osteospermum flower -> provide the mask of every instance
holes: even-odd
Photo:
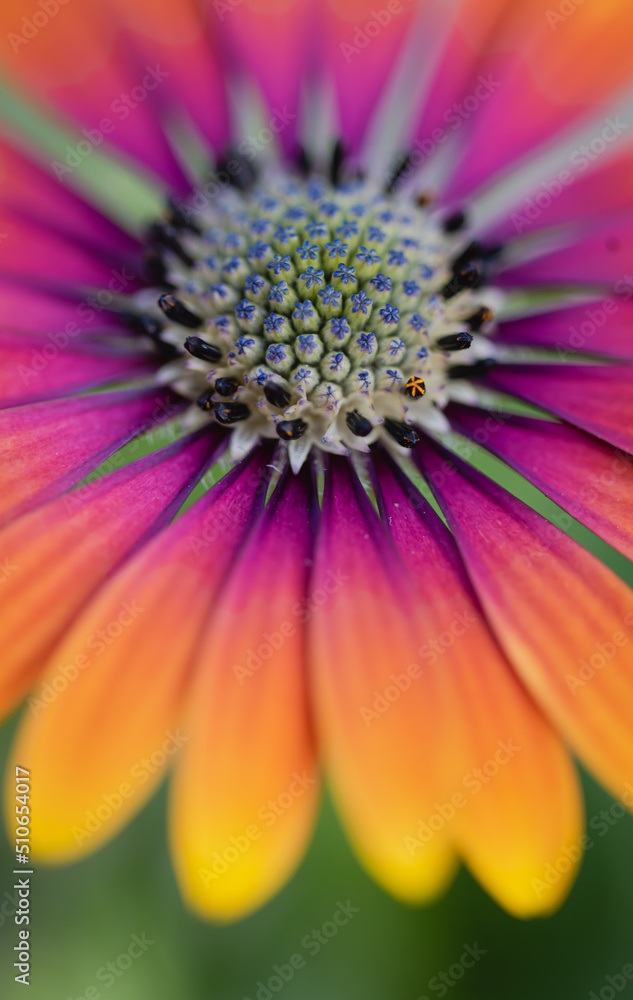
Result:
[[[623,580],[565,532],[574,518],[627,559],[633,554],[631,267],[633,263],[631,157],[616,102],[632,71],[629,0],[604,0],[565,13],[528,0],[471,0],[445,5],[345,0],[318,3],[184,2],[41,3],[31,18],[9,0],[0,16],[10,52],[4,71],[77,128],[75,138],[44,167],[3,141],[1,391],[3,618],[2,706],[6,713],[29,696],[10,762],[30,769],[33,785],[31,843],[34,860],[57,864],[92,852],[136,814],[172,764],[169,812],[171,850],[183,896],[202,915],[229,920],[268,900],[295,869],[310,837],[323,773],[360,860],[385,889],[410,903],[431,899],[447,885],[460,858],[501,905],[520,917],[550,911],[565,897],[582,852],[582,807],[572,754],[627,804],[631,801],[633,597]],[[119,214],[111,222],[74,190],[81,163],[106,149],[145,179],[121,211],[115,189],[92,192]],[[479,470],[484,451],[492,452],[530,506]],[[568,138],[562,153],[524,170],[530,151],[550,150],[557,132]],[[137,456],[138,439],[164,425],[172,439]],[[147,212],[157,189],[165,209]],[[497,179],[517,167],[511,185]]]

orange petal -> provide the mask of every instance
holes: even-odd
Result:
[[[452,403],[446,412],[454,426],[507,462],[567,511],[628,558],[633,560],[633,459],[591,436],[568,425],[505,413],[492,416],[484,411]]]
[[[566,854],[580,860],[583,812],[577,774],[561,740],[514,673],[492,635],[450,533],[410,481],[383,458],[378,463],[379,481],[385,504],[385,515],[398,549],[408,567],[426,617],[432,618],[432,630],[421,628],[423,676],[412,682],[420,686],[442,723],[432,758],[442,781],[442,792],[418,833],[421,851],[438,829],[443,829],[479,880],[501,905],[517,916],[525,917],[555,909],[567,894],[577,865],[568,863],[555,884],[543,881],[548,865]]]
[[[178,728],[191,656],[216,591],[241,542],[254,501],[259,495],[267,453],[263,449],[254,459],[230,474],[171,526],[138,552],[96,595],[56,651],[17,736],[11,759],[38,775],[38,793],[33,800],[31,849],[37,860],[52,863],[68,861],[94,850],[110,837],[142,806],[174,759],[177,748],[192,735]]]
[[[287,879],[303,853],[313,823],[319,788],[314,746],[308,717],[301,602],[305,592],[307,566],[311,553],[310,487],[305,474],[282,481],[223,589],[196,655],[197,673],[184,723],[190,737],[175,777],[170,805],[172,850],[179,881],[186,899],[201,916],[224,920],[239,918],[267,900]]]
[[[142,538],[157,527],[160,520],[177,510],[197,476],[217,445],[217,436],[201,438],[186,447],[172,446],[132,463],[26,515],[0,531],[0,547],[6,566],[2,588],[3,622],[1,633],[4,652],[0,691],[0,715],[4,716],[24,695],[46,663],[51,650],[75,615],[97,587]]]
[[[501,169],[583,115],[593,111],[600,114],[608,99],[627,84],[633,69],[633,55],[629,41],[633,24],[633,13],[629,0],[607,0],[579,5],[569,13],[561,14],[557,4],[548,10],[539,0],[517,0],[507,5],[507,14],[488,46],[479,68],[483,78],[490,81],[488,96],[480,100],[473,94],[477,107],[461,115],[462,126],[469,131],[469,144],[459,172],[450,190],[450,198],[462,198]],[[617,127],[609,131],[609,142],[617,138]],[[597,126],[598,135],[607,121],[601,120]],[[472,6],[476,11],[478,0],[472,0]]]
[[[79,141],[89,146],[88,152],[79,153],[73,146],[59,164],[63,181],[82,163],[82,157],[111,143],[147,165],[168,182],[182,185],[182,175],[160,130],[160,88],[170,81],[158,66],[158,74],[147,76],[152,67],[134,58],[131,40],[123,34],[121,22],[111,6],[98,0],[83,0],[80,5],[61,3],[53,16],[36,8],[26,11],[21,0],[5,0],[0,8],[0,33],[5,40],[3,70],[11,83],[32,95],[41,97],[92,134],[78,136]],[[142,88],[144,95],[136,101],[131,92],[133,88]]]
[[[419,455],[455,536],[486,615],[503,649],[530,691],[588,767],[615,795],[622,796],[625,784],[633,779],[633,742],[630,722],[633,710],[633,593],[612,571],[548,521],[482,475],[436,446],[424,446]]]
[[[443,725],[419,685],[412,685],[408,693],[381,715],[391,693],[398,690],[398,678],[408,670],[421,668],[411,595],[401,585],[401,566],[347,460],[333,459],[327,481],[322,522],[310,595],[310,648],[319,735],[338,808],[358,854],[373,876],[399,898],[412,902],[431,898],[444,887],[454,871],[456,857],[443,830],[420,850],[416,842],[419,823],[432,813],[442,786],[434,778],[432,763]]]

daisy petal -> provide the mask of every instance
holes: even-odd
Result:
[[[0,176],[2,183],[0,194],[1,204],[14,215],[14,225],[8,215],[8,225],[12,230],[20,216],[28,218],[42,226],[47,226],[66,238],[92,244],[93,255],[99,258],[108,254],[112,259],[112,263],[129,263],[133,254],[138,254],[139,248],[138,242],[118,227],[71,190],[53,179],[50,174],[0,139]],[[10,249],[15,250],[14,233],[8,233],[5,239],[11,240]]]
[[[633,374],[629,368],[612,366],[547,364],[549,365],[499,365],[484,380],[490,387],[509,393],[536,405],[614,445],[627,451],[633,450]]]
[[[305,473],[283,480],[222,591],[196,655],[197,673],[183,725],[190,737],[176,776],[170,806],[172,852],[183,895],[200,915],[222,920],[237,919],[263,903],[287,880],[304,851],[313,824],[319,785],[314,745],[308,715],[302,615],[298,614],[306,589],[307,566],[312,553],[311,486]]]
[[[525,917],[556,908],[569,889],[574,873],[573,867],[547,894],[535,893],[533,879],[541,878],[546,865],[564,849],[576,846],[582,833],[582,806],[575,769],[561,741],[520,682],[492,636],[449,531],[411,483],[382,457],[377,468],[387,519],[397,547],[412,576],[425,615],[432,623],[423,636],[423,676],[414,682],[423,688],[424,696],[442,722],[440,741],[434,748],[434,763],[443,781],[440,805],[420,836],[420,847],[442,820],[448,836],[472,870],[498,902],[515,915]]]
[[[632,13],[628,0],[605,0],[599,4],[585,4],[574,9],[571,16],[561,14],[556,8],[546,11],[539,0],[520,0],[507,5],[507,14],[491,41],[480,67],[483,74],[494,80],[496,89],[468,120],[468,146],[460,169],[451,186],[449,197],[462,199],[502,169],[562,128],[604,104],[606,100],[626,84],[633,68],[633,59],[629,43]]]
[[[403,45],[412,20],[414,7],[402,6],[396,14],[380,9],[381,19],[376,19],[376,5],[370,0],[331,0],[326,6],[326,28],[328,35],[328,69],[334,78],[338,94],[338,110],[340,131],[347,152],[354,155],[359,152],[374,110]]]
[[[308,64],[308,50],[312,17],[311,4],[302,0],[251,0],[248,4],[232,5],[223,3],[214,5],[213,21],[218,23],[218,30],[227,65],[233,73],[237,67],[246,76],[254,76],[260,87],[268,108],[272,113],[270,128],[278,138],[283,150],[289,155],[296,152],[298,112],[302,81]]]
[[[520,202],[515,205],[512,211],[484,232],[492,244],[504,243],[524,233],[573,222],[612,215],[630,210],[633,199],[633,154],[628,150],[623,154],[605,163],[597,161],[587,167],[588,157],[577,150],[571,156],[568,167],[540,184],[533,190],[524,191]],[[598,143],[603,141],[600,136]]]
[[[131,438],[151,429],[180,410],[182,403],[169,391],[153,389],[105,393],[10,409],[0,413],[0,515],[4,521],[59,495],[77,483]]]
[[[620,298],[606,298],[596,302],[559,310],[536,316],[525,317],[514,321],[501,323],[495,335],[495,340],[501,343],[518,346],[540,346],[555,349],[560,360],[572,360],[577,353],[584,352],[631,361],[633,357],[633,340],[630,333],[633,322],[633,306]]]
[[[464,110],[460,112],[458,102],[472,94],[473,87],[478,88],[481,81],[476,79],[478,62],[484,49],[502,14],[508,5],[508,0],[463,0],[455,11],[447,7],[443,13],[451,18],[441,58],[434,72],[415,135],[416,141],[430,143],[431,153],[447,133],[460,131],[465,123]],[[435,129],[441,130],[432,136]]]
[[[141,375],[154,371],[153,357],[150,353],[114,351],[105,344],[99,345],[73,344],[72,335],[61,329],[45,337],[0,330],[0,409],[57,398],[76,392],[90,390],[126,377]],[[79,326],[71,321],[67,328],[73,330]]]
[[[415,628],[414,601],[401,582],[401,565],[347,460],[333,458],[328,476],[311,593],[310,648],[320,740],[338,807],[359,857],[378,881],[399,898],[412,902],[431,898],[444,888],[454,872],[455,857],[444,830],[431,839],[422,851],[413,844],[421,820],[435,812],[434,804],[443,789],[434,779],[432,763],[443,723],[428,703],[421,686],[414,686],[381,716],[380,709],[398,677],[412,666],[419,669],[418,636]]]
[[[483,445],[518,471],[572,515],[629,558],[633,560],[633,458],[572,427],[531,418],[506,414],[485,415],[479,410],[452,403],[445,412],[456,428]]]
[[[35,858],[50,863],[63,862],[95,850],[138,811],[164,775],[166,766],[174,760],[176,750],[191,735],[178,729],[191,656],[216,591],[244,535],[250,511],[260,491],[265,455],[263,449],[254,460],[227,476],[170,527],[156,536],[99,590],[56,651],[17,736],[12,755],[41,775],[41,791],[33,805],[32,851]],[[58,680],[70,663],[67,685]]]
[[[71,339],[108,321],[107,310],[91,308],[77,289],[68,290],[66,294],[59,290],[34,288],[26,281],[12,280],[0,275],[0,313],[6,320],[10,319],[11,329],[47,333],[50,338],[51,331],[63,330]]]
[[[184,107],[214,150],[222,149],[227,143],[230,135],[228,109],[224,84],[214,50],[212,30],[215,26],[215,16],[203,17],[196,0],[179,0],[177,5],[169,0],[114,0],[118,14],[131,36],[131,43],[137,50],[137,63],[141,69],[146,65],[160,69],[157,104],[176,114],[181,114]]]
[[[101,582],[148,532],[155,531],[159,523],[184,501],[184,492],[217,446],[218,435],[208,435],[184,446],[177,444],[143,458],[36,509],[0,531],[0,549],[10,570],[2,588],[4,612],[2,634],[5,651],[0,693],[0,715],[4,716],[24,694],[40,671],[48,653],[77,612]]]
[[[113,261],[95,253],[96,246],[87,247],[48,227],[41,218],[20,215],[13,209],[0,205],[0,265],[4,277],[30,279],[31,283],[54,288],[62,283],[108,289],[112,291],[131,293],[139,287],[140,266],[128,267],[115,267]]]
[[[569,284],[583,283],[592,286],[603,284],[614,286],[617,292],[631,294],[631,272],[633,268],[633,217],[629,211],[612,218],[600,219],[587,234],[581,233],[567,245],[499,273],[495,280],[504,287],[531,284]]]
[[[160,87],[166,78],[160,66],[152,66],[134,58],[130,38],[121,38],[121,23],[110,5],[105,5],[98,0],[86,0],[70,11],[61,4],[56,17],[51,17],[43,30],[25,26],[24,8],[19,0],[6,0],[0,9],[0,32],[7,41],[3,69],[10,81],[29,95],[39,96],[97,138],[92,142],[90,135],[78,134],[78,140],[90,147],[87,156],[96,148],[111,144],[129,154],[177,189],[183,189],[183,176],[162,133],[158,115]],[[69,166],[64,160],[54,161],[63,179],[81,163],[83,156],[70,146]]]
[[[633,750],[630,738],[630,720],[633,709],[633,662],[631,654],[633,629],[633,595],[629,588],[595,557],[553,525],[483,475],[435,445],[422,443],[417,456],[453,531],[478,596],[500,644],[524,683],[582,760],[615,795],[621,796],[626,782],[633,780]]]

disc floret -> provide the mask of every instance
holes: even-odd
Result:
[[[445,404],[448,369],[454,352],[459,351],[462,369],[482,353],[472,351],[473,340],[493,318],[475,290],[482,280],[478,264],[465,260],[466,238],[448,229],[428,207],[379,190],[362,181],[335,188],[319,180],[297,181],[275,177],[247,193],[227,190],[202,212],[191,212],[188,226],[178,230],[178,246],[163,247],[162,259],[171,291],[157,299],[164,326],[159,338],[176,348],[179,356],[167,363],[160,376],[193,402],[189,423],[213,420],[232,429],[232,456],[239,458],[261,437],[287,440],[293,469],[298,470],[313,446],[341,455],[351,450],[366,451],[378,438],[394,448],[412,448],[418,440],[414,425],[437,424],[438,410]]]

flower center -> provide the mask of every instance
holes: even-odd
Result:
[[[260,436],[288,441],[291,464],[297,472],[313,446],[342,455],[352,449],[365,451],[379,438],[394,448],[412,448],[419,439],[414,426],[434,422],[447,398],[446,386],[456,351],[467,365],[483,355],[475,339],[493,320],[477,292],[483,274],[455,216],[443,222],[426,206],[359,181],[335,187],[318,177],[300,181],[276,175],[246,193],[228,188],[201,209],[192,204],[179,212],[179,228],[159,224],[152,229],[161,246],[160,269],[172,292],[160,296],[153,318],[162,320],[161,340],[173,346],[178,354],[162,368],[160,378],[195,403],[188,422],[215,421],[232,429],[231,448],[235,459],[246,453]]]

